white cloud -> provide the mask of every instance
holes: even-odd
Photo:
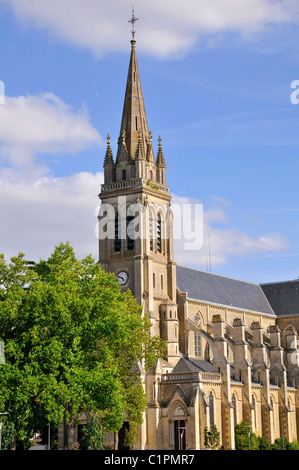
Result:
[[[78,257],[83,257],[90,253],[97,259],[98,255],[98,241],[96,235],[96,218],[100,201],[97,196],[100,191],[100,186],[103,181],[103,174],[79,173],[66,177],[43,176],[30,181],[26,178],[21,178],[19,174],[11,172],[6,179],[2,179],[0,185],[0,207],[1,219],[0,242],[0,252],[4,252],[8,259],[22,250],[28,259],[38,260],[49,256],[53,250],[54,246],[62,242],[70,241],[75,250]],[[285,251],[288,247],[287,242],[278,234],[263,234],[254,238],[234,227],[228,227],[230,222],[222,205],[209,209],[204,209],[203,246],[194,252],[186,250],[186,239],[175,240],[175,259],[178,264],[194,267],[207,267],[209,260],[209,247],[211,256],[211,263],[213,267],[225,264],[233,257],[238,257],[246,255]],[[174,196],[172,206],[176,205],[200,203],[200,201]],[[178,218],[174,218],[175,230],[182,221]],[[225,229],[217,226],[225,222]]]
[[[247,35],[265,30],[271,25],[294,24],[299,24],[299,6],[297,0],[187,0],[183,2],[179,0],[154,0],[150,2],[143,0],[135,0],[135,15],[140,18],[137,29],[138,35],[138,42],[140,49],[162,57],[183,52],[194,45],[199,38],[206,35],[230,32],[235,32]],[[129,35],[129,26],[127,22],[132,5],[130,1],[124,0],[113,0],[106,2],[94,0],[48,0],[2,0],[12,8],[15,15],[24,24],[48,31],[53,36],[61,39],[67,43],[90,49],[97,55],[127,47],[127,42]]]
[[[213,267],[228,263],[231,258],[256,254],[286,251],[289,247],[288,243],[279,233],[271,233],[261,234],[255,238],[243,232],[239,229],[233,226],[225,210],[228,205],[228,201],[216,196],[215,200],[217,204],[210,208],[203,207],[203,223],[202,228],[203,242],[202,246],[195,250],[186,250],[186,239],[183,238],[174,240],[175,256],[176,262],[185,266],[207,268],[210,264]],[[174,196],[173,201],[174,205],[182,206],[184,204],[200,204],[200,201]],[[174,220],[175,231],[180,232],[176,227],[182,225],[182,219],[176,217]],[[189,221],[184,219],[184,223],[189,223]],[[194,233],[194,239],[199,235]]]
[[[30,259],[38,259],[48,257],[57,243],[70,241],[81,257],[92,252],[95,256],[97,249],[97,242],[95,234],[95,210],[99,201],[97,197],[102,179],[102,174],[80,173],[66,177],[55,177],[50,174],[47,158],[54,155],[58,158],[63,158],[63,154],[74,155],[91,146],[101,144],[102,140],[96,129],[92,126],[85,109],[75,110],[51,93],[46,93],[36,96],[6,97],[5,105],[0,106],[0,165],[0,212],[1,216],[0,237],[0,252],[4,253],[7,259],[21,251]],[[43,164],[39,163],[39,157],[43,157]]]
[[[52,93],[42,93],[44,94],[13,97],[6,97],[4,106],[0,106],[0,155],[5,162],[25,173],[32,175],[32,171],[46,174],[48,168],[36,165],[35,158],[36,154],[57,154],[65,152],[69,154],[75,154],[92,145],[101,143],[101,138],[95,128],[90,124],[86,110],[82,109],[75,111]]]
[[[103,181],[103,173],[93,174],[85,172],[66,177],[42,177],[30,182],[26,179],[22,179],[15,173],[11,173],[10,177],[0,183],[0,207],[1,219],[0,242],[0,252],[4,252],[6,259],[16,255],[21,251],[25,253],[27,259],[39,260],[41,258],[46,260],[58,243],[69,241],[76,251],[77,257],[83,257],[91,253],[96,258],[98,254],[98,241],[95,234],[96,220],[96,212],[99,202],[97,196],[100,191],[100,186]]]

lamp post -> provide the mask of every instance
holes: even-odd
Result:
[[[248,425],[244,427],[246,427],[249,428],[248,433],[248,450],[250,450],[250,439],[251,431],[251,427],[252,426]]]
[[[48,424],[48,450],[52,449],[51,448],[50,431],[50,421]]]

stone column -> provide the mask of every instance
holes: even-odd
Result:
[[[222,442],[226,448],[234,449],[235,445],[234,440],[234,428],[231,410],[233,407],[231,399],[231,381],[230,366],[227,355],[227,342],[224,336],[224,322],[220,315],[214,315],[212,319],[213,327],[213,354],[214,358],[213,360],[216,371],[221,373],[222,377],[222,389],[221,393],[222,395],[221,399],[222,405]]]

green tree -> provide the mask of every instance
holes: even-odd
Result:
[[[291,448],[291,444],[286,438],[282,439],[283,438],[276,438],[272,445],[272,449],[275,450],[290,450]]]
[[[258,438],[259,446],[259,450],[272,450],[272,446],[270,442],[263,436],[259,436]]]
[[[250,444],[250,450],[258,450],[259,448],[259,442],[258,438],[255,433],[252,433],[251,430],[250,426],[244,421],[240,422],[242,423],[236,425],[235,430],[235,444],[236,450],[248,450],[249,448],[249,442]],[[250,433],[250,439],[249,436],[249,431]]]
[[[83,450],[104,450],[104,440],[105,434],[101,425],[100,419],[96,416],[93,416],[87,420],[87,425],[83,429],[82,433],[83,433],[82,439],[80,440],[80,444]]]
[[[219,448],[220,442],[220,432],[218,432],[217,427],[214,423],[209,429],[205,426],[204,433],[204,444],[207,449],[209,449],[214,450]]]
[[[1,416],[0,414],[0,422],[2,423],[1,438],[1,450],[10,450],[14,442],[15,436],[15,430],[14,425],[9,419],[7,416]]]
[[[119,430],[123,421],[123,412],[127,413],[132,431],[131,442],[136,438],[136,430],[141,424],[146,402],[139,370],[140,364],[147,368],[151,367],[156,359],[163,354],[164,343],[158,338],[149,338],[150,322],[146,316],[142,316],[141,309],[130,291],[123,293],[113,274],[107,273],[89,256],[81,260],[76,259],[73,248],[67,243],[56,247],[49,259],[41,261],[33,267],[26,263],[23,254],[12,259],[9,265],[0,256],[0,338],[5,344],[5,364],[1,366],[0,383],[0,406],[10,413],[19,440],[27,440],[31,430],[38,426],[45,427],[49,422],[52,428],[58,427],[62,421],[68,425],[74,425],[77,416],[84,411],[98,414],[104,429],[115,432]]]

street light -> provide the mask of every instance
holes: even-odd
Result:
[[[248,435],[248,450],[250,450],[250,441],[251,427],[250,425],[248,425],[244,426],[249,428]]]

